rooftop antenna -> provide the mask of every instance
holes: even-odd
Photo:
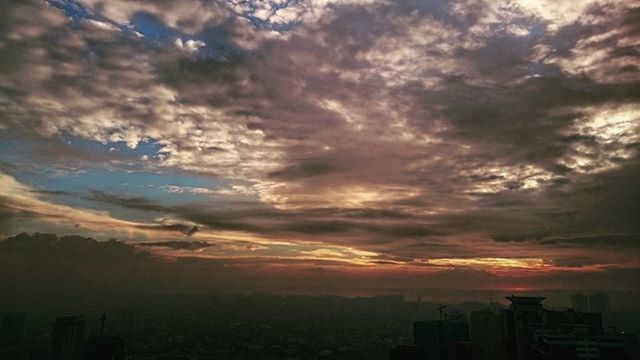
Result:
[[[105,325],[106,319],[106,314],[104,311],[103,313],[99,320],[100,320],[101,324],[100,336],[104,336]]]

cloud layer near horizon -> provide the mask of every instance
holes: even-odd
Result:
[[[501,276],[543,271],[551,277],[560,272],[593,272],[637,268],[640,243],[640,165],[638,154],[640,139],[640,4],[632,1],[475,1],[365,1],[361,0],[245,2],[189,1],[185,2],[33,0],[0,3],[0,216],[0,235],[25,231],[51,231],[150,242],[148,249],[177,256],[194,255],[216,259],[255,258],[267,262],[285,259],[387,269],[393,266],[430,273],[440,269],[471,268]],[[196,242],[188,246],[174,241],[190,237]]]

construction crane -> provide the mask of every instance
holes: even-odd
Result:
[[[440,304],[438,308],[440,319],[441,321],[444,320],[443,312],[448,306],[441,304]]]

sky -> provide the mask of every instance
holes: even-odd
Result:
[[[214,279],[225,284],[266,283],[276,291],[286,277],[287,288],[353,288],[361,284],[381,288],[408,287],[505,290],[568,289],[639,290],[640,282],[640,2],[625,0],[460,0],[275,0],[183,1],[118,0],[12,0],[0,2],[0,238],[25,232],[86,236],[111,245],[110,239],[167,264],[213,264]],[[15,236],[24,241],[23,251],[38,253],[43,243]],[[127,255],[114,262],[117,267],[136,257]],[[95,245],[97,253],[110,247]]]

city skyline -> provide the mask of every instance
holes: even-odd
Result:
[[[75,360],[124,359],[130,360],[177,359],[319,359],[459,360],[519,360],[523,359],[560,360],[589,358],[619,360],[637,360],[640,349],[636,333],[639,313],[615,312],[616,324],[608,323],[602,311],[581,311],[579,307],[567,308],[549,307],[545,296],[507,296],[508,304],[473,302],[443,305],[431,302],[407,301],[403,296],[380,296],[351,298],[335,296],[285,296],[259,292],[250,294],[217,292],[195,294],[160,294],[144,299],[129,298],[125,304],[110,303],[99,312],[95,303],[76,303],[66,311],[52,303],[47,311],[0,313],[0,357],[10,359]],[[608,302],[607,294],[597,294],[596,298]],[[59,316],[61,312],[86,315]],[[584,295],[574,294],[571,301]]]
[[[103,265],[114,259],[124,269],[152,268],[165,275],[169,289],[173,270],[191,276],[194,283],[254,288],[261,285],[277,291],[307,292],[375,286],[387,294],[399,288],[491,290],[506,294],[544,289],[627,292],[640,289],[640,165],[637,146],[640,142],[640,4],[636,1],[465,0],[457,1],[312,0],[302,1],[179,1],[31,0],[0,3],[0,237],[0,257],[11,267],[25,260],[47,262],[44,242],[60,243],[52,254],[77,266],[76,271],[94,271],[94,262],[74,259],[79,253]],[[75,235],[98,240],[40,241],[37,235],[14,236],[18,233]]]

